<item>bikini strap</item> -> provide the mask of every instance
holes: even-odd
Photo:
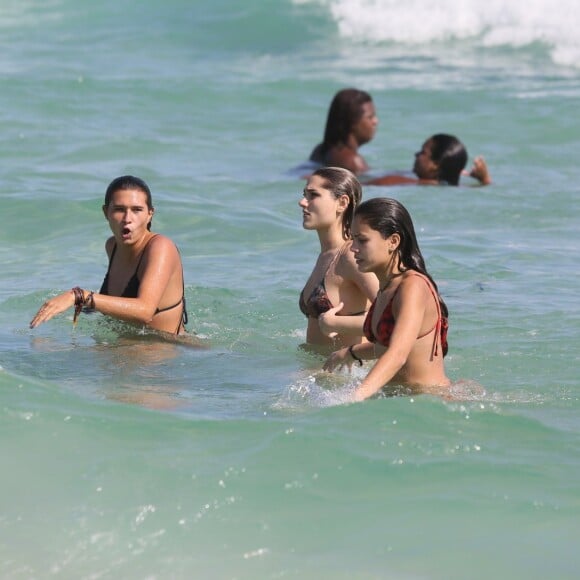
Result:
[[[185,282],[183,266],[182,264],[182,301],[181,299],[182,305],[182,315],[175,334],[177,335],[182,324],[186,331],[186,326],[189,322],[188,317],[186,301],[185,294]],[[180,253],[179,248],[176,247],[179,255]],[[181,261],[181,254],[180,259]]]
[[[344,253],[346,246],[349,242],[351,240],[346,240],[343,244],[335,253],[324,274],[323,279],[323,283],[327,273],[328,273],[331,268],[332,267],[337,263],[339,259]]]
[[[189,321],[188,317],[186,301],[185,292],[185,283],[183,267],[182,265],[182,298],[181,303],[182,301],[182,315],[175,334],[177,335],[182,324],[186,331],[186,326]],[[180,253],[178,248],[177,250],[179,254]]]
[[[442,320],[442,313],[439,298],[432,285],[425,275],[418,272],[414,272],[413,275],[419,276],[427,285],[435,301],[437,310],[438,316],[436,323],[432,330],[435,330],[433,343],[430,360],[433,360],[434,357],[438,355],[438,338],[441,334]]]
[[[149,240],[147,242],[140,255],[137,265],[135,269],[135,273],[137,274],[138,272],[143,259],[146,251],[152,240],[160,234],[153,234]],[[115,248],[116,250],[116,245]]]
[[[112,264],[114,257],[116,253],[117,245],[115,241],[112,249],[108,264],[108,267],[105,278],[108,278]]]

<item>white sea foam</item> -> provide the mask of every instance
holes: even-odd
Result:
[[[366,373],[358,369],[353,368],[352,373],[328,373],[321,371],[299,376],[286,388],[280,397],[273,405],[274,409],[299,410],[308,407],[328,407],[352,403],[354,389]]]
[[[535,45],[544,45],[555,64],[578,67],[580,60],[580,37],[577,32],[577,0],[514,0],[510,2],[503,0],[458,0],[440,0],[436,2],[424,0],[349,0],[293,0],[298,4],[315,3],[326,7],[337,24],[341,36],[357,41],[372,42],[389,42],[413,45],[419,45],[458,40],[470,40],[482,48],[506,46],[516,48]]]

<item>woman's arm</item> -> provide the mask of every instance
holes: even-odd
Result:
[[[149,244],[141,266],[139,292],[137,298],[124,298],[99,294],[94,295],[95,309],[103,314],[128,322],[144,324],[149,324],[152,320],[171,281],[176,272],[181,272],[181,261],[177,249],[171,240],[158,234]],[[181,284],[176,290],[175,302],[180,298],[182,290]]]
[[[366,313],[342,316],[338,314],[343,309],[344,303],[342,300],[336,307],[331,309],[319,316],[318,320],[320,329],[322,333],[328,336],[336,334],[356,336],[362,334],[362,330]],[[340,264],[341,274],[345,282],[351,284],[368,302],[372,302],[376,296],[379,289],[379,285],[378,278],[373,274],[360,272],[357,266],[352,253],[350,249],[342,256]]]
[[[127,298],[94,293],[91,297],[90,304],[84,303],[85,306],[93,306],[98,312],[128,322],[148,324],[152,319],[156,311],[172,277],[181,264],[179,254],[173,242],[163,236],[156,236],[150,243],[147,248],[140,274],[140,281],[139,294],[137,298]],[[34,328],[75,305],[75,297],[73,291],[68,291],[48,300],[44,303],[30,323],[30,327]],[[88,302],[90,292],[83,289],[83,300]],[[178,293],[181,294],[181,286]]]
[[[364,343],[358,344],[342,348],[334,352],[328,357],[323,366],[323,370],[331,372],[338,368],[339,370],[346,366],[349,368],[357,361],[362,366],[362,360],[366,360],[375,358],[374,345],[373,343],[366,342]]]
[[[373,178],[369,180],[365,180],[362,184],[367,185],[390,186],[401,185],[406,185],[419,184],[420,182],[417,178],[409,177],[404,175],[394,174],[388,174],[379,177]]]
[[[334,145],[327,153],[325,163],[326,166],[335,166],[345,168],[349,170],[356,175],[363,173],[369,170],[369,167],[363,157],[356,151],[344,145]]]
[[[361,401],[373,395],[394,378],[407,361],[409,355],[415,344],[423,323],[428,297],[428,290],[426,286],[419,278],[414,276],[402,282],[398,293],[393,304],[393,312],[395,316],[395,323],[389,346],[379,358],[360,385],[356,388],[354,397],[355,401]]]
[[[344,308],[344,303],[340,302],[337,306],[320,315],[318,319],[319,328],[323,334],[332,338],[338,335],[349,335],[354,336],[361,335],[366,313],[342,316],[338,313]]]

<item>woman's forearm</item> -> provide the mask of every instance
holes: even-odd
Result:
[[[404,365],[406,360],[405,357],[397,356],[396,351],[390,352],[387,350],[377,361],[365,378],[355,390],[355,400],[361,401],[373,395],[392,380]]]
[[[336,323],[334,327],[336,332],[341,335],[361,335],[366,314],[364,313],[359,315],[337,316],[335,317]]]
[[[109,316],[128,322],[145,324],[149,324],[153,318],[156,309],[155,306],[140,298],[124,298],[100,294],[94,294],[93,299],[94,309],[104,315]]]

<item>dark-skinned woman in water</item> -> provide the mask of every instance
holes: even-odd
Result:
[[[368,164],[359,152],[359,147],[370,141],[374,138],[378,124],[378,119],[372,99],[367,92],[352,88],[348,88],[340,91],[334,96],[328,112],[323,141],[316,146],[310,156],[310,160],[324,166],[344,167],[357,175],[364,173],[369,169]]]
[[[461,141],[453,135],[440,133],[431,136],[423,144],[420,150],[415,153],[415,159],[413,169],[414,177],[397,173],[388,174],[365,181],[364,185],[381,185],[385,186],[404,185],[444,185],[459,186],[461,175],[467,175],[477,180],[482,185],[490,185],[491,177],[485,161],[483,157],[477,156],[470,171],[464,171],[468,158],[467,150]]]

